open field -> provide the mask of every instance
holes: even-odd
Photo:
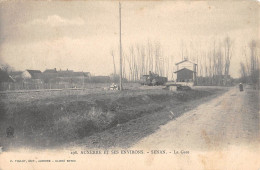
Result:
[[[213,88],[199,87],[194,90],[183,92],[174,92],[162,89],[162,87],[141,87],[136,84],[126,84],[126,90],[122,92],[116,91],[108,91],[104,90],[105,85],[101,85],[97,88],[92,88],[81,90],[46,91],[22,93],[9,93],[1,95],[0,126],[0,145],[7,149],[13,149],[21,147],[27,147],[35,149],[53,148],[77,145],[83,145],[90,148],[125,147],[129,147],[135,142],[152,133],[161,125],[179,116],[183,113],[197,106],[202,102],[213,98],[217,95],[225,92],[228,88]],[[7,138],[5,134],[5,129],[10,126],[14,127],[15,133],[13,138]]]

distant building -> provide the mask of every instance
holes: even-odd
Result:
[[[67,70],[69,69],[65,70],[59,70],[58,73],[58,77],[61,78],[66,78],[73,77],[73,72],[75,71],[71,70]]]
[[[27,71],[23,74],[29,77],[29,75],[31,79],[41,79],[42,77],[42,72],[39,70],[25,70]]]
[[[52,78],[56,78],[58,76],[58,72],[57,72],[56,68],[52,69],[47,69],[41,74],[45,75],[43,76],[51,79]]]
[[[183,68],[179,70],[175,72],[173,72],[177,74],[177,80],[175,81],[180,82],[193,82],[194,80],[194,71],[190,70],[186,68]]]
[[[88,72],[73,72],[73,77],[82,77],[89,78],[90,77],[90,73]]]
[[[184,59],[183,61],[176,63],[177,69],[177,71],[173,72],[177,74],[177,78],[176,81],[179,82],[192,82],[194,83],[196,79],[197,69],[197,64],[187,59]]]
[[[47,69],[42,73],[45,74],[57,74],[58,73],[56,69],[56,68],[52,69]]]
[[[13,71],[9,73],[9,76],[16,82],[21,82],[25,80],[26,79],[30,79],[31,77],[30,73],[27,71]]]
[[[68,69],[66,70],[61,70],[57,72],[58,74],[57,73],[57,78],[59,82],[80,82],[88,80],[90,77],[90,73],[88,72],[75,72],[72,70],[68,70]]]
[[[52,69],[46,69],[42,74],[42,79],[45,83],[49,83],[51,81],[56,81],[57,76],[58,78],[58,73],[56,69],[56,68]]]

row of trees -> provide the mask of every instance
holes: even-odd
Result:
[[[205,82],[198,82],[199,84],[216,85],[230,85],[231,81],[230,74],[230,69],[231,61],[233,53],[233,41],[228,37],[227,37],[222,40],[217,42],[215,39],[207,51],[200,51],[200,52],[197,56],[197,62],[199,66],[198,69],[198,76],[201,77],[206,77]]]
[[[162,76],[168,77],[169,76],[170,66],[173,62],[172,60],[171,62],[169,57],[164,55],[163,52],[161,45],[158,41],[153,43],[149,41],[144,45],[137,44],[135,45],[131,45],[127,48],[123,50],[123,62],[122,73],[124,78],[126,78],[131,81],[135,81],[139,80],[142,75],[147,74],[151,71],[156,73]],[[113,57],[114,69],[114,74],[116,74],[115,58],[113,49],[112,51],[111,49],[111,56]]]
[[[7,64],[4,64],[0,63],[0,68],[1,70],[6,72],[7,73],[8,73],[14,70],[14,68]]]
[[[139,80],[141,75],[148,74],[149,71],[155,72],[161,76],[165,76],[172,80],[175,69],[174,65],[175,65],[173,56],[165,56],[161,44],[158,42],[153,42],[147,41],[147,44],[141,44],[131,45],[123,50],[123,77],[131,81]],[[229,74],[230,70],[231,60],[233,52],[233,44],[232,40],[228,36],[224,40],[218,41],[214,41],[211,46],[207,49],[195,48],[194,47],[189,49],[189,53],[187,48],[185,49],[182,42],[180,54],[182,57],[182,59],[187,58],[197,63],[198,65],[197,75],[200,77],[207,77],[207,82],[203,82],[203,83],[215,85],[226,85],[230,78]],[[115,54],[113,50],[111,50],[111,56],[113,57],[114,65],[114,74],[116,74]],[[186,54],[183,53],[186,49]]]
[[[255,88],[258,87],[259,89],[259,70],[260,72],[259,65],[259,57],[257,51],[257,44],[255,40],[252,40],[249,44],[249,45],[244,48],[242,54],[243,54],[244,62],[243,60],[240,64],[240,72],[241,76],[240,80],[244,83],[249,83],[253,84]]]

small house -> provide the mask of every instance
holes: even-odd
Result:
[[[58,73],[57,80],[58,78],[59,82],[80,82],[88,80],[90,77],[90,73],[88,72],[75,72],[72,70],[68,70],[69,69],[65,70],[59,70]]]
[[[52,69],[46,69],[42,74],[42,78],[45,83],[49,83],[51,81],[55,81],[58,76],[58,72],[57,72],[56,68]]]
[[[197,68],[197,64],[187,59],[184,59],[183,61],[176,63],[177,69],[177,71],[173,72],[177,74],[177,78],[176,81],[179,82],[192,82],[194,83],[196,79]]]
[[[42,72],[39,70],[26,70],[29,74],[29,75],[25,72],[24,74],[28,76],[30,75],[30,78],[33,79],[41,79],[42,77]]]
[[[194,80],[194,71],[191,70],[186,68],[183,68],[179,70],[175,72],[173,72],[177,74],[177,82],[193,82]]]

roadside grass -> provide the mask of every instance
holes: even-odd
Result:
[[[213,89],[193,90],[185,92],[173,92],[159,89],[139,90],[133,90],[129,89],[122,92],[117,91],[111,92],[103,92],[83,94],[58,95],[33,100],[18,101],[16,100],[5,100],[5,103],[0,102],[2,106],[0,112],[0,124],[1,129],[0,134],[0,144],[10,148],[28,147],[35,148],[54,148],[61,145],[88,137],[94,134],[120,125],[135,119],[157,112],[158,113],[168,107],[175,105],[182,105],[189,101],[202,98],[217,93],[221,89]],[[13,126],[15,130],[15,137],[10,139],[5,137],[5,129],[9,126]]]

